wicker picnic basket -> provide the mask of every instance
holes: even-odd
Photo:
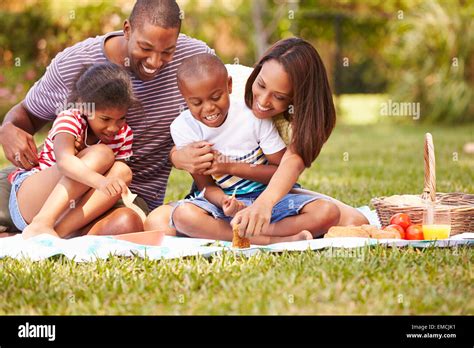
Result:
[[[449,210],[451,217],[451,236],[465,232],[474,232],[474,194],[468,194],[459,192],[449,193],[436,193],[435,156],[433,141],[431,133],[426,133],[425,137],[424,152],[424,164],[425,168],[424,179],[424,189],[422,195],[403,195],[405,201],[422,202],[422,204],[417,203],[413,204],[401,202],[397,202],[390,198],[397,196],[372,198],[371,202],[374,206],[382,226],[387,226],[392,215],[399,213],[407,213],[414,224],[421,224],[423,219],[423,212],[426,208],[426,204],[430,202],[435,205],[436,211],[445,210]]]

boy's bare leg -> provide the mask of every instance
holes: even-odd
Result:
[[[80,235],[79,230],[93,221],[109,210],[120,199],[120,195],[113,197],[108,196],[101,192],[91,188],[79,201],[79,202],[62,217],[58,221],[54,229],[60,237],[71,237],[76,235]],[[112,167],[105,175],[107,177],[120,177],[128,186],[132,180],[132,174],[131,170],[125,163],[119,162],[115,162]],[[122,231],[123,233],[143,231],[143,224],[137,225],[138,230]],[[96,228],[91,234],[102,234],[100,230]]]
[[[338,207],[335,203],[321,199],[320,199],[307,204],[301,209],[300,214],[286,218],[270,225],[266,233],[267,234],[273,236],[284,236],[293,235],[301,231],[306,230],[310,232],[314,238],[318,237],[326,233],[331,226],[336,226],[340,218],[340,212]]]
[[[198,238],[221,240],[231,241],[233,237],[232,229],[229,223],[220,219],[216,219],[210,215],[204,210],[193,204],[189,203],[185,203],[176,208],[173,215],[173,219],[178,231],[191,237]],[[305,231],[301,231],[290,236],[277,236],[263,235],[251,237],[250,240],[252,244],[263,245],[275,243],[292,241],[312,239],[311,233]]]
[[[26,238],[43,233],[49,233],[57,236],[54,227],[56,222],[71,204],[74,201],[90,189],[90,187],[66,177],[61,174],[56,165],[43,171],[37,173],[26,179],[20,188],[17,195],[19,207],[23,217],[27,223],[31,222],[23,232],[23,236]],[[104,149],[104,145],[94,145],[82,151],[77,155],[88,167],[99,173],[105,173],[114,164],[114,157],[112,152]],[[48,189],[51,189],[48,194]]]
[[[169,226],[170,219],[173,208],[173,206],[169,205],[163,205],[158,207],[151,212],[147,217],[145,221],[144,226],[145,231],[157,230],[165,232],[166,235],[170,235],[175,236],[177,230]]]

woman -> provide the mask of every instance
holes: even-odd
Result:
[[[237,213],[231,223],[239,225],[242,236],[258,235],[265,231],[268,227],[273,206],[286,194],[290,191],[305,168],[309,168],[321,151],[322,147],[329,137],[335,125],[336,118],[332,95],[324,65],[319,55],[313,46],[306,41],[298,38],[288,38],[277,42],[269,49],[256,65],[246,84],[245,97],[246,104],[258,118],[275,118],[276,122],[281,122],[281,115],[290,123],[291,131],[289,147],[265,191],[253,204]],[[340,210],[340,219],[338,225],[359,225],[369,223],[360,211],[332,198]],[[292,189],[307,194],[308,190]]]

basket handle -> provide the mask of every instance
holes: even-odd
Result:
[[[435,161],[435,154],[433,141],[431,133],[425,133],[424,154],[424,188],[422,196],[422,199],[430,199],[434,203],[436,199],[436,184]]]

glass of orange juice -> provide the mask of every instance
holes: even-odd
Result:
[[[449,210],[439,210],[429,207],[423,211],[423,223],[422,228],[425,241],[426,240],[433,240],[448,239],[450,235],[451,229],[451,216]]]

